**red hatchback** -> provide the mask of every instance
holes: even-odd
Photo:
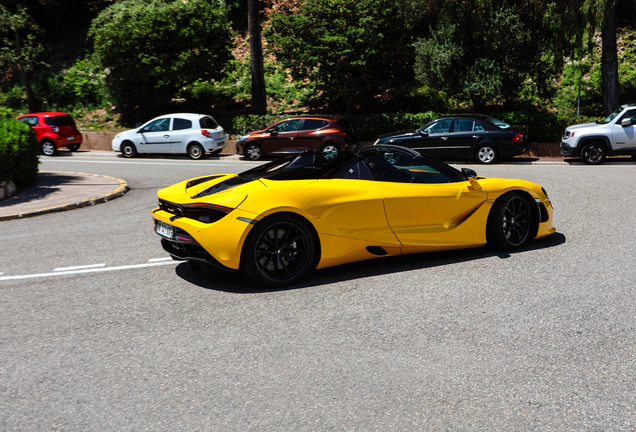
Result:
[[[82,135],[78,130],[74,121],[69,114],[60,112],[43,112],[39,113],[32,113],[20,116],[16,119],[29,125],[34,131],[42,152],[44,155],[53,156],[60,147],[66,147],[72,151],[77,151],[83,141]]]
[[[328,151],[353,149],[356,141],[354,132],[347,120],[341,117],[327,116],[300,116],[298,117],[291,117],[278,122],[263,130],[252,132],[239,138],[236,144],[236,152],[251,160],[258,160],[265,156],[273,156],[308,150],[317,150]]]

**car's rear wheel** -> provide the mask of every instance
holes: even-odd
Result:
[[[586,145],[581,152],[581,158],[585,164],[594,165],[602,164],[605,159],[607,152],[605,147],[603,144],[594,142]]]
[[[56,154],[57,149],[53,141],[48,140],[44,140],[41,144],[41,150],[43,154],[47,156],[52,156]]]
[[[336,145],[332,143],[329,143],[322,146],[321,151],[325,153],[329,152],[338,151],[341,149]]]
[[[264,152],[262,148],[259,144],[251,143],[247,144],[244,150],[244,155],[247,159],[252,160],[259,160],[263,158],[264,154]]]
[[[67,147],[71,152],[75,152],[79,150],[80,146],[80,144],[71,144],[73,145],[68,145]]]
[[[245,275],[257,284],[273,287],[281,287],[295,283],[312,270],[316,263],[317,249],[317,244],[311,228],[307,222],[296,216],[288,214],[281,214],[269,217],[258,223],[250,233],[244,245],[242,256],[241,269]]]
[[[135,157],[137,155],[137,151],[136,148],[132,142],[124,142],[121,147],[121,152],[124,157],[129,158]]]
[[[498,158],[497,150],[493,147],[489,145],[482,145],[476,150],[475,155],[475,160],[480,163],[485,164],[491,164],[496,162]]]
[[[187,152],[189,157],[194,160],[198,160],[204,157],[204,152],[203,148],[200,144],[196,143],[193,143],[188,146]]]
[[[487,238],[488,244],[497,248],[507,250],[511,250],[521,248],[536,235],[537,227],[537,217],[532,205],[536,206],[526,194],[522,192],[513,191],[506,194],[496,200],[489,215],[487,223]]]

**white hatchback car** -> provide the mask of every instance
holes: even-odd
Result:
[[[181,113],[175,113],[157,117],[142,125],[138,128],[117,134],[112,141],[112,149],[130,158],[142,153],[186,153],[193,159],[201,159],[207,151],[213,155],[220,153],[227,144],[227,137],[223,128],[210,116],[201,114]]]

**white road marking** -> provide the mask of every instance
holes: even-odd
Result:
[[[149,259],[148,262],[159,262],[166,261],[170,261],[173,259],[170,257],[163,257],[161,258],[157,258]]]
[[[104,263],[100,264],[88,265],[80,266],[68,267],[58,268],[54,269],[55,272],[62,271],[77,270],[93,268],[105,267],[107,265]]]
[[[55,159],[56,160],[51,162],[81,163],[110,164],[127,164],[150,165],[159,165],[182,166],[236,166],[237,164],[246,165],[244,166],[251,165],[257,166],[261,164],[252,163],[245,161],[236,160],[235,162],[229,161],[225,161],[220,163],[216,162],[190,163],[181,163],[159,162],[142,162],[120,161],[92,160],[71,160]]]
[[[15,280],[39,278],[64,275],[68,275],[90,273],[112,271],[116,271],[143,268],[152,267],[170,264],[177,264],[181,261],[164,261],[160,262],[141,264],[110,267],[105,267],[85,269],[78,270],[60,271],[56,272],[26,275],[6,276],[0,276],[0,281],[9,280]]]

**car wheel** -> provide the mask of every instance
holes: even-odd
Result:
[[[507,250],[519,249],[523,246],[536,235],[537,227],[537,222],[536,213],[533,209],[531,200],[523,192],[509,192],[496,200],[489,215],[487,223],[487,240],[488,244],[497,248]]]
[[[261,146],[257,144],[247,144],[244,150],[244,155],[247,159],[257,161],[255,160],[259,160],[263,158],[264,154],[263,150]]]
[[[57,149],[55,145],[52,141],[48,140],[46,140],[41,143],[41,150],[43,154],[47,156],[52,156],[56,154]]]
[[[477,162],[484,164],[490,164],[495,163],[498,157],[497,152],[495,148],[489,145],[482,145],[476,150],[475,154],[475,158]]]
[[[581,152],[581,158],[585,164],[594,165],[602,164],[605,159],[606,155],[606,149],[604,145],[599,143],[590,143],[583,148]]]
[[[321,151],[324,153],[328,152],[339,151],[340,149],[337,145],[330,143],[322,146]]]
[[[194,143],[189,145],[187,152],[189,157],[194,160],[198,160],[204,157],[204,151],[201,145],[196,143]]]
[[[270,216],[258,223],[250,233],[243,247],[241,262],[241,268],[244,274],[257,284],[273,287],[282,287],[294,283],[303,277],[315,267],[317,254],[317,244],[310,226],[305,220],[293,215],[286,214]]]
[[[136,149],[133,143],[129,142],[126,142],[122,144],[121,148],[121,152],[124,157],[129,158],[136,157],[137,153]]]
[[[79,150],[80,146],[80,144],[71,144],[73,145],[68,145],[67,147],[71,152],[75,152]]]

